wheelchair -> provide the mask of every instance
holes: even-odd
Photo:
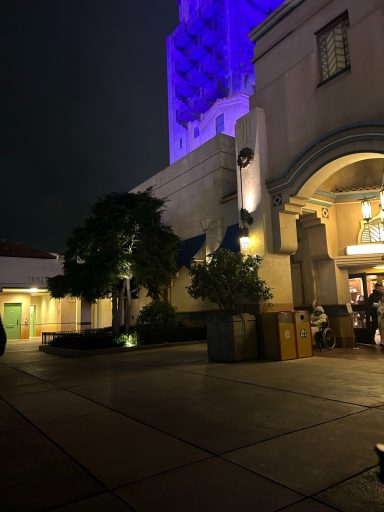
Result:
[[[319,330],[315,334],[315,342],[317,347],[321,352],[322,346],[330,350],[334,348],[336,344],[336,337],[334,332],[327,322],[323,322]]]

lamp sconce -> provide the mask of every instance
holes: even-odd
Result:
[[[249,247],[249,230],[247,226],[242,226],[239,231],[240,246],[242,250],[246,251]]]
[[[372,218],[372,209],[370,201],[365,197],[364,198],[361,202],[362,214],[363,220],[368,223],[369,223]]]
[[[370,226],[370,222],[373,218],[372,211],[372,206],[370,201],[365,195],[364,198],[365,199],[361,200],[362,217],[364,221],[368,226],[368,230]],[[382,226],[384,225],[384,169],[383,171],[382,182],[380,191],[379,196],[374,197],[374,199],[379,199],[380,209],[379,213],[380,217],[380,221]]]
[[[246,167],[250,164],[254,157],[254,152],[251,148],[247,147],[245,147],[240,151],[238,155],[237,162],[238,166],[242,169]]]

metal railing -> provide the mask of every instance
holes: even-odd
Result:
[[[68,338],[68,340],[72,340],[75,338],[80,339],[90,335],[93,336],[98,336],[106,338],[112,337],[112,330],[104,329],[86,329],[81,331],[68,331],[46,332],[42,332],[42,345],[47,345],[59,339],[65,342],[65,338]]]

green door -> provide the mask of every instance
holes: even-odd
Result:
[[[5,303],[4,306],[4,325],[8,340],[15,339],[20,339],[21,331],[21,304]]]
[[[34,337],[36,334],[36,330],[35,326],[36,322],[36,305],[31,305],[30,308],[30,331],[29,335],[30,337]]]

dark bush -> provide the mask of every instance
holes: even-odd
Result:
[[[102,329],[98,330],[94,330],[66,333],[58,333],[49,344],[50,346],[57,347],[80,350],[95,349],[107,348],[119,346],[123,346],[125,342],[116,341],[112,332],[110,329]]]
[[[176,309],[167,302],[159,301],[153,301],[142,309],[139,314],[136,324],[136,330],[138,334],[140,344],[150,344],[174,341],[177,334],[181,329],[181,327],[177,320]]]

